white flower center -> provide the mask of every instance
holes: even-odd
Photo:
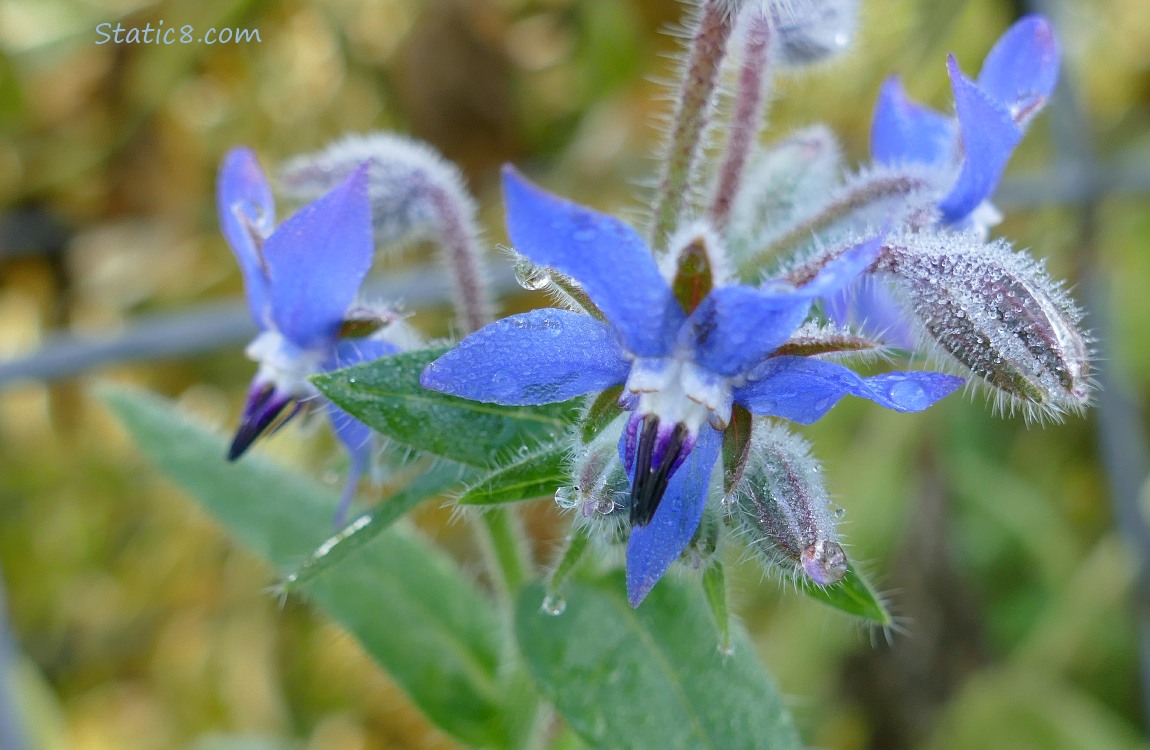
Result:
[[[261,333],[246,347],[245,353],[249,358],[260,363],[256,378],[259,382],[272,384],[276,390],[301,399],[318,395],[318,391],[306,378],[319,371],[327,355],[324,351],[302,349],[284,338],[278,331],[269,330]]]
[[[690,435],[697,435],[702,424],[707,421],[717,430],[724,430],[730,421],[732,406],[732,395],[728,379],[699,366],[692,361],[673,356],[660,358],[640,358],[635,361],[624,390],[638,399],[634,410],[641,415],[654,414],[661,422],[684,425]]]

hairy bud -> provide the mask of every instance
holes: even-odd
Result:
[[[1022,406],[1028,418],[1056,417],[1068,411],[1078,412],[1087,404],[1091,387],[1089,341],[1080,328],[1082,313],[1039,262],[1000,239],[985,245],[970,234],[916,235],[910,234],[889,242],[875,268],[892,279],[901,302],[919,326],[926,342],[992,387],[999,396],[998,408]]]
[[[777,0],[771,3],[771,16],[778,38],[778,57],[783,64],[793,67],[799,67],[823,61],[842,53],[848,48],[856,32],[858,20],[858,0]]]
[[[387,247],[427,240],[440,244],[451,271],[457,311],[465,330],[475,330],[491,320],[491,304],[482,265],[476,208],[458,169],[426,144],[386,132],[347,136],[317,152],[296,157],[285,163],[279,171],[280,187],[292,198],[305,202],[323,194],[362,164],[368,164],[368,188],[371,199],[373,228],[377,244]]]
[[[787,225],[810,203],[820,203],[837,187],[842,169],[842,157],[839,145],[834,135],[825,125],[815,125],[798,132],[783,141],[752,155],[740,189],[735,199],[726,235],[728,246],[739,262],[756,252],[785,230],[779,225]]]
[[[836,533],[836,515],[821,479],[819,465],[811,456],[809,444],[779,425],[760,419],[755,421],[747,465],[742,480],[727,501],[740,532],[749,547],[757,553],[769,568],[805,576],[818,585],[824,586],[836,583],[846,575],[848,563]]]

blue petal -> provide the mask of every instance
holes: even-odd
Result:
[[[877,162],[889,165],[908,163],[920,163],[930,165],[947,165],[953,157],[956,146],[956,128],[953,120],[908,98],[898,78],[892,76],[882,86],[873,116],[871,134],[871,154]]]
[[[1052,94],[1059,76],[1060,50],[1053,26],[1048,19],[1036,14],[1024,17],[1011,26],[996,43],[984,61],[978,80],[978,87],[988,96],[1009,111],[1019,125],[1023,125],[1042,107]]]
[[[827,316],[839,326],[850,326],[889,345],[911,350],[915,348],[914,338],[905,314],[881,279],[868,275],[862,275],[846,288],[827,298],[824,305]]]
[[[228,152],[224,159],[217,181],[217,210],[222,232],[239,262],[251,311],[261,329],[269,328],[270,322],[268,279],[262,258],[260,246],[273,229],[275,217],[274,199],[270,187],[254,153],[248,148],[236,148]]]
[[[556,309],[541,309],[499,320],[468,336],[457,346],[429,365],[421,375],[421,384],[426,388],[474,400],[510,405],[533,405],[558,402],[625,382],[630,366],[608,325],[587,315]]]
[[[977,206],[992,195],[1012,153],[1022,137],[1022,131],[1013,120],[1009,111],[989,97],[961,73],[952,55],[948,64],[960,125],[964,156],[961,173],[951,191],[939,204],[945,224],[959,223],[971,214]]]
[[[328,413],[334,432],[349,454],[349,471],[333,523],[337,527],[342,526],[358,487],[359,479],[367,469],[373,448],[371,429],[329,401]],[[389,342],[368,338],[350,338],[341,340],[336,346],[333,360],[326,369],[351,366],[362,362],[371,361],[398,351],[398,347]]]
[[[281,333],[298,346],[309,348],[333,342],[343,318],[371,265],[374,252],[370,204],[367,188],[367,172],[362,166],[326,195],[306,206],[280,225],[264,244],[264,255],[271,281],[272,319]]]
[[[812,299],[831,295],[847,287],[873,264],[881,250],[887,229],[884,229],[880,234],[847,249],[825,265],[816,276],[796,290],[796,294]]]
[[[887,408],[902,412],[921,411],[954,391],[963,383],[963,379],[935,372],[918,371],[889,373],[873,377],[863,378],[844,366],[832,362],[803,357],[782,356],[770,359],[757,371],[752,374],[752,380],[734,392],[734,402],[745,405],[753,414],[778,417],[805,424],[813,423],[822,417],[846,394],[869,399]]]
[[[771,293],[743,284],[715,288],[699,305],[688,319],[680,334],[682,344],[694,349],[696,362],[711,371],[729,377],[741,374],[757,364],[789,338],[791,334],[806,318],[811,302],[810,297],[791,292]]]
[[[531,184],[508,165],[503,172],[508,232],[515,249],[536,264],[550,267],[577,280],[615,328],[629,352],[639,356],[662,356],[669,352],[676,332],[685,316],[644,241],[628,226],[619,220],[556,197]]]
[[[348,511],[356,493],[360,479],[368,467],[373,447],[371,439],[372,433],[371,429],[338,407],[328,402],[328,413],[334,432],[349,453],[349,465],[348,474],[332,524],[337,527],[343,526]]]
[[[649,525],[632,528],[626,554],[626,570],[628,597],[631,605],[636,608],[689,544],[699,525],[706,502],[710,476],[722,442],[721,434],[708,425],[702,425],[695,447],[670,480],[662,500]]]

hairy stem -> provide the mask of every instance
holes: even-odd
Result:
[[[453,296],[459,323],[467,333],[475,331],[492,321],[492,303],[481,265],[477,238],[478,234],[474,219],[446,189],[432,189],[429,196],[440,217],[439,231],[440,239],[452,277]]]
[[[713,108],[720,70],[736,15],[726,2],[708,0],[704,3],[692,40],[674,115],[672,130],[663,161],[663,170],[655,199],[650,239],[655,252],[664,252],[691,187],[690,182],[702,144],[702,137]]]
[[[746,163],[753,144],[762,124],[763,105],[766,93],[767,68],[770,56],[771,29],[769,20],[763,14],[755,13],[748,23],[746,34],[744,56],[740,70],[734,112],[729,127],[728,138],[720,167],[715,191],[710,208],[710,217],[716,230],[722,234],[726,226],[734,199],[741,184]]]
[[[519,590],[532,575],[532,565],[523,527],[515,508],[494,508],[481,513],[475,526],[493,584],[503,597],[512,601]]]

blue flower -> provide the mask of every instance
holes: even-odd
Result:
[[[887,80],[880,91],[872,122],[871,149],[874,160],[883,165],[923,165],[936,174],[947,193],[937,202],[943,227],[972,230],[983,236],[1002,219],[990,200],[1012,154],[1033,117],[1044,107],[1055,87],[1059,71],[1060,50],[1052,24],[1042,16],[1032,15],[1020,19],[1001,36],[985,59],[977,81],[970,80],[960,70],[953,55],[948,58],[948,67],[958,118],[947,117],[908,98],[897,76]],[[826,300],[827,315],[840,324],[853,323],[893,345],[908,349],[915,348],[914,335],[901,308],[882,284],[865,276],[857,283]]]
[[[838,364],[811,358],[771,355],[805,319],[813,299],[840,289],[868,266],[880,247],[877,238],[850,249],[799,289],[778,281],[760,288],[737,284],[715,288],[689,313],[683,309],[643,240],[623,222],[540,191],[509,168],[503,172],[508,231],[516,250],[533,262],[577,280],[606,319],[557,309],[541,309],[499,320],[471,335],[425,369],[420,382],[427,388],[475,400],[510,405],[549,404],[623,384],[620,407],[631,412],[618,447],[631,483],[630,517],[632,528],[627,550],[628,594],[636,607],[690,542],[701,520],[711,474],[735,403],[753,412],[808,424],[819,419],[845,394],[864,397],[897,411],[920,411],[956,389],[962,380],[934,372],[900,372],[865,378]]]
[[[269,184],[252,150],[239,148],[227,153],[218,179],[217,206],[222,230],[240,265],[250,308],[260,332],[245,351],[260,364],[227,457],[235,461],[257,438],[280,427],[308,402],[318,402],[319,393],[307,380],[309,375],[394,353],[397,347],[375,338],[340,338],[346,315],[373,260],[372,222],[366,170],[360,167],[341,184],[276,226],[274,201]],[[351,455],[351,469],[336,521],[344,514],[370,456],[370,429],[330,403],[326,407],[336,433]]]
[[[1060,51],[1052,24],[1043,17],[1034,14],[1020,19],[1001,36],[985,59],[976,82],[963,75],[953,55],[948,57],[948,70],[956,103],[957,121],[909,100],[897,78],[891,78],[883,85],[872,120],[871,153],[877,162],[890,165],[911,163],[924,164],[957,175],[945,196],[938,203],[944,225],[962,228],[973,226],[985,232],[986,226],[997,222],[997,213],[988,203],[1012,154],[1032,118],[1043,108],[1053,91],[1058,78]]]

